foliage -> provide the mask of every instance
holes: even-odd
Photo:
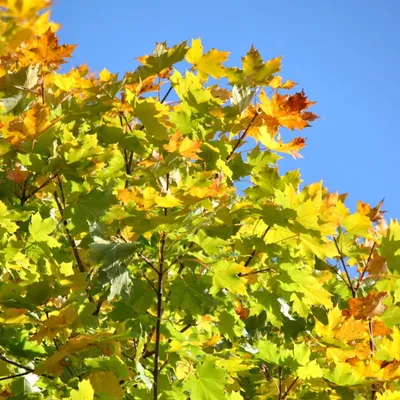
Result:
[[[1,284],[0,293],[0,397],[16,399],[163,399],[167,400],[272,399],[398,399],[400,391],[400,223],[386,223],[381,208],[359,202],[354,214],[344,204],[346,196],[328,192],[321,182],[303,186],[297,170],[280,175],[277,164],[283,153],[298,157],[306,139],[300,137],[284,140],[294,130],[301,130],[317,117],[309,109],[313,104],[303,92],[292,93],[295,82],[281,80],[281,58],[264,62],[254,47],[243,57],[241,68],[227,66],[228,53],[213,49],[205,53],[199,39],[171,47],[159,42],[152,54],[138,59],[141,66],[121,77],[104,69],[97,77],[84,65],[63,73],[59,68],[71,56],[74,46],[60,45],[55,34],[59,26],[49,21],[49,0],[0,0],[0,155],[0,242]]]

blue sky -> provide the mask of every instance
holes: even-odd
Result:
[[[172,45],[187,39],[200,37],[206,50],[212,47],[231,52],[231,63],[240,64],[240,59],[253,44],[266,60],[283,54],[283,77],[299,83],[298,90],[304,88],[309,98],[319,103],[311,110],[323,117],[313,123],[313,127],[302,131],[308,139],[303,159],[285,161],[282,165],[283,169],[300,168],[305,184],[323,180],[330,191],[349,192],[348,204],[353,210],[358,199],[374,205],[384,197],[386,214],[392,218],[400,218],[400,152],[400,131],[398,121],[400,117],[400,26],[398,19],[400,8],[400,0],[274,0],[243,1],[233,0],[174,1],[140,0],[54,0],[53,19],[63,25],[59,35],[62,43],[78,44],[71,62],[73,66],[86,62],[93,71],[99,72],[105,67],[111,71],[123,73],[136,67],[135,57],[151,53],[156,42],[165,41]]]

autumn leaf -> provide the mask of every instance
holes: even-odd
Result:
[[[169,143],[163,146],[165,150],[172,153],[176,151],[182,156],[193,160],[197,160],[201,158],[197,154],[200,150],[201,141],[199,140],[195,141],[190,139],[187,137],[183,138],[181,132],[177,131],[169,138]]]
[[[387,306],[383,304],[383,300],[388,296],[388,293],[386,292],[375,293],[374,291],[370,291],[367,297],[361,298],[353,298],[348,301],[349,307],[349,313],[356,319],[369,319],[375,316],[379,316],[383,314],[387,308]]]
[[[11,144],[16,145],[26,141],[30,141],[38,138],[42,134],[55,125],[61,118],[55,118],[49,121],[50,117],[49,109],[37,103],[36,103],[33,108],[29,109],[22,118],[17,118],[9,122],[8,129],[4,134],[6,138]]]
[[[222,63],[226,61],[230,52],[224,52],[213,49],[207,53],[203,55],[203,47],[200,39],[193,39],[191,48],[188,51],[185,58],[189,63],[193,64],[193,67],[199,71],[199,75],[201,79],[205,80],[210,76],[213,78],[218,79],[225,76],[225,72]]]
[[[312,113],[307,111],[306,110],[312,105],[316,102],[309,101],[303,92],[300,92],[293,95],[282,95],[275,93],[270,100],[263,90],[260,94],[260,98],[261,102],[260,107],[263,112],[262,117],[266,124],[274,135],[280,126],[293,130],[294,129],[302,129],[309,126],[309,123],[319,117]]]
[[[65,58],[70,58],[76,46],[74,45],[58,45],[58,39],[50,27],[46,32],[37,39],[36,46],[31,48],[22,50],[23,54],[22,60],[26,63],[40,63],[51,68],[57,68],[61,64],[66,63]]]

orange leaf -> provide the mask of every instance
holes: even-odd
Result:
[[[17,165],[16,167],[7,174],[7,178],[15,182],[20,184],[26,181],[28,174],[29,176],[29,171],[28,171],[21,166],[22,165]]]
[[[309,126],[309,122],[315,120],[318,116],[310,112],[304,111],[316,103],[308,100],[303,91],[292,95],[282,95],[275,93],[271,99],[268,98],[264,91],[261,91],[260,96],[261,103],[260,106],[263,112],[262,117],[265,123],[271,130],[274,135],[278,130],[279,126],[282,126],[292,130],[295,129],[302,129]]]
[[[201,142],[199,140],[195,141],[188,138],[189,137],[182,138],[181,132],[177,131],[170,137],[169,143],[163,146],[165,150],[172,153],[178,151],[181,156],[191,159],[195,160],[200,159],[196,153],[200,151],[200,146]]]
[[[249,313],[249,308],[244,308],[240,300],[238,299],[237,298],[234,302],[234,307],[235,313],[239,316],[241,320],[245,320],[248,317]]]
[[[76,45],[58,45],[58,38],[52,31],[50,27],[46,32],[37,39],[36,47],[29,49],[23,49],[22,51],[25,58],[21,57],[24,63],[40,63],[50,67],[57,68],[61,64],[65,63],[65,58],[70,58],[74,49],[75,49]]]
[[[388,292],[381,292],[376,294],[374,291],[371,291],[367,297],[361,298],[354,298],[349,300],[349,311],[351,315],[353,315],[354,319],[368,319],[383,314],[387,307],[382,303],[384,299],[388,296]]]
[[[30,141],[35,139],[58,122],[60,118],[56,118],[49,122],[49,109],[37,102],[33,107],[26,112],[24,118],[17,118],[9,122],[8,131],[3,134],[11,144],[19,144],[25,141]]]

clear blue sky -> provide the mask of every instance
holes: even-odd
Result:
[[[55,0],[52,19],[64,25],[60,32],[61,43],[78,44],[71,62],[73,66],[86,62],[93,71],[99,72],[105,67],[111,71],[123,73],[136,67],[135,57],[151,53],[156,42],[165,41],[172,45],[187,39],[201,37],[206,49],[214,47],[220,50],[231,51],[231,59],[236,65],[252,45],[259,49],[265,59],[283,55],[283,77],[298,82],[298,89],[304,88],[309,98],[319,102],[312,110],[323,118],[313,123],[313,127],[302,131],[308,139],[306,148],[302,153],[305,159],[284,161],[283,168],[300,168],[305,183],[323,180],[330,191],[350,192],[348,205],[353,209],[358,198],[373,205],[384,197],[388,217],[400,218],[400,127],[400,67],[400,0],[260,0],[256,1],[220,0],[185,1],[129,0]]]

